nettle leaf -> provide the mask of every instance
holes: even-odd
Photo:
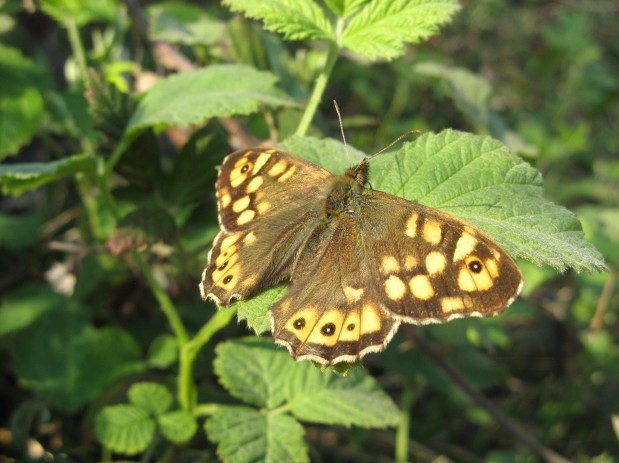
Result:
[[[94,174],[96,167],[96,161],[95,157],[89,154],[73,155],[61,160],[45,163],[36,162],[32,163],[8,164],[0,165],[0,185],[2,185],[2,192],[6,194],[19,195],[27,191],[35,189],[51,182],[56,181],[65,176],[83,173],[88,174]]]
[[[105,407],[97,416],[95,422],[95,432],[98,440],[109,449],[115,452],[126,454],[136,454],[145,450],[154,438],[156,426],[155,420],[146,411],[136,406],[125,404]]]
[[[193,416],[184,410],[176,410],[164,414],[158,417],[157,419],[161,433],[170,441],[176,444],[182,444],[188,442],[193,436],[197,429],[197,423]]]
[[[312,0],[271,0],[267,2],[258,2],[254,0],[226,0],[222,2],[235,12],[242,12],[246,17],[263,20],[265,29],[282,34],[287,40],[306,40],[325,39],[334,40],[335,35],[331,24],[318,4]]]
[[[129,401],[134,405],[148,412],[149,414],[157,416],[162,414],[168,410],[172,404],[173,398],[171,394],[166,387],[160,384],[152,382],[142,382],[132,385],[128,392]]]
[[[242,339],[220,343],[216,348],[216,358],[214,362],[214,369],[221,383],[234,396],[259,407],[273,408],[281,404],[285,400],[284,390],[288,375],[295,365],[285,350],[276,347],[271,340],[261,338],[249,337]]]
[[[150,5],[147,9],[149,20],[149,34],[150,40],[189,45],[197,45],[201,46],[214,44],[223,39],[226,33],[226,24],[209,16],[204,8],[188,4],[170,1]]]
[[[29,284],[4,294],[0,306],[0,336],[16,332],[34,323],[39,317],[48,312],[55,309],[61,308],[67,304],[68,300],[64,295],[54,292],[48,284]]]
[[[234,406],[222,406],[206,421],[205,428],[210,440],[217,443],[217,453],[222,460],[231,463],[247,463],[260,461],[270,463],[275,463],[287,461],[302,462],[310,461],[304,437],[304,429],[295,419],[285,414],[264,414],[259,411],[248,407]]]
[[[448,21],[460,7],[457,0],[406,0],[384,1],[374,0],[367,4],[350,22],[344,30],[341,42],[345,46],[355,52],[372,59],[381,58],[389,60],[404,54],[404,43],[416,43],[438,32],[438,27]]]
[[[349,371],[344,378],[329,370],[321,371],[309,362],[298,362],[286,383],[286,397],[293,414],[298,418],[305,421],[328,424],[336,424],[346,426],[354,425],[366,428],[393,426],[397,424],[399,413],[398,408],[365,369],[357,368]]]
[[[131,133],[148,126],[156,126],[160,128],[172,125],[186,125],[203,122],[207,118],[249,114],[258,111],[260,104],[275,106],[294,106],[293,101],[280,90],[275,87],[276,77],[271,73],[240,65],[216,65],[186,73],[173,75],[158,81],[140,102],[129,122],[127,130]]]

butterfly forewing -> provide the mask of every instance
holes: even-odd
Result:
[[[234,152],[224,159],[217,181],[217,191],[219,218],[222,230],[215,239],[213,247],[209,255],[209,263],[203,274],[200,288],[203,299],[210,298],[225,304],[236,298],[246,298],[290,276],[291,263],[295,255],[310,235],[321,215],[321,202],[315,198],[325,197],[329,190],[329,180],[334,177],[324,169],[273,149],[254,149]],[[314,198],[313,202],[307,198]]]

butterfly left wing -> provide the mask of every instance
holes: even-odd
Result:
[[[256,148],[234,152],[225,158],[217,180],[217,194],[220,226],[222,230],[216,237],[209,255],[209,263],[203,273],[200,288],[202,299],[211,298],[222,304],[228,304],[232,299],[248,297],[288,277],[293,260],[323,214],[321,198],[326,197],[333,175],[324,169],[291,154],[277,149]]]

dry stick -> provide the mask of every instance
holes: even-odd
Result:
[[[590,329],[595,330],[599,329],[602,325],[604,316],[606,312],[609,305],[612,294],[613,289],[617,274],[613,271],[610,271],[608,274],[603,287],[602,292],[598,301],[595,313],[590,323]]]
[[[510,421],[492,402],[483,395],[465,378],[461,375],[459,371],[447,363],[437,348],[413,330],[409,330],[416,345],[421,349],[438,364],[455,383],[473,399],[473,401],[482,407],[501,425],[514,437],[521,443],[529,448],[549,463],[570,463],[568,460],[551,449],[543,445],[530,435]]]

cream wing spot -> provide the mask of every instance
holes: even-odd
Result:
[[[256,208],[259,214],[262,214],[269,210],[271,207],[271,203],[267,201],[265,201],[258,203],[256,206]]]
[[[240,236],[239,234],[233,234],[235,235],[230,235],[224,238],[221,243],[221,250],[223,250],[227,249],[238,241]]]
[[[422,233],[424,240],[431,244],[436,245],[440,243],[442,239],[442,231],[440,223],[434,220],[427,220],[424,224]]]
[[[243,239],[243,243],[248,246],[254,243],[256,240],[257,239],[256,234],[254,231],[252,231],[246,235]]]
[[[433,297],[435,293],[431,283],[427,275],[417,275],[412,277],[409,283],[409,287],[412,294],[415,297],[422,300],[427,300]]]
[[[426,257],[425,261],[425,265],[428,273],[433,274],[438,274],[442,273],[445,269],[446,265],[446,258],[442,253],[434,251],[429,253]]]
[[[400,300],[406,293],[406,286],[400,278],[395,275],[391,275],[384,283],[385,290],[387,297],[393,300]]]
[[[349,313],[344,322],[339,336],[339,341],[358,341],[360,337],[361,324],[360,313],[360,309],[355,309]]]
[[[222,208],[226,208],[230,205],[231,201],[231,196],[230,194],[226,192],[227,193],[223,193],[220,198]]]
[[[271,167],[267,172],[269,176],[274,177],[279,175],[283,173],[288,165],[285,160],[280,160]]]
[[[477,245],[478,241],[475,237],[467,232],[464,232],[457,241],[454,253],[453,260],[455,262],[463,259],[472,253]]]
[[[496,279],[499,275],[500,274],[496,260],[490,258],[483,261],[485,262],[485,266],[488,272],[493,279]]]
[[[267,152],[262,152],[257,158],[253,167],[252,171],[252,175],[257,175],[265,164],[267,163],[271,156],[272,155]]]
[[[240,225],[244,225],[250,222],[255,217],[256,213],[254,210],[246,210],[241,213],[237,219],[237,224]]]
[[[364,288],[355,288],[348,286],[344,286],[343,289],[344,294],[346,299],[348,303],[352,303],[356,302],[360,300],[364,292]]]
[[[363,335],[381,330],[382,324],[377,308],[372,305],[368,304],[362,307],[361,313],[360,330],[362,336]]]
[[[251,180],[247,186],[246,190],[247,194],[256,192],[262,185],[264,181],[262,176],[256,176]]]
[[[494,286],[494,281],[485,266],[476,257],[471,257],[462,265],[458,275],[458,285],[461,290],[469,292],[478,291],[484,291],[488,290]]]
[[[380,270],[385,275],[393,273],[399,272],[400,268],[398,261],[395,257],[390,255],[387,255],[382,258]]]
[[[419,216],[417,213],[412,213],[410,217],[408,219],[406,223],[406,230],[405,232],[406,236],[413,238],[416,237],[417,231],[417,224]]]
[[[449,313],[462,310],[466,307],[463,299],[459,297],[443,297],[441,300],[441,309],[443,313]]]
[[[409,271],[416,267],[418,264],[416,257],[411,255],[407,255],[405,258],[404,262],[404,266],[405,270]]]
[[[314,343],[322,345],[332,346],[336,344],[338,340],[338,336],[343,324],[343,315],[342,311],[336,308],[331,308],[324,313],[314,327],[307,340],[308,343]]]
[[[237,213],[238,213],[244,210],[249,206],[250,202],[250,198],[249,196],[245,196],[235,201],[232,206],[232,210]]]
[[[296,169],[296,166],[292,165],[291,165],[286,172],[285,172],[276,180],[279,182],[284,182],[288,180],[294,173]]]

